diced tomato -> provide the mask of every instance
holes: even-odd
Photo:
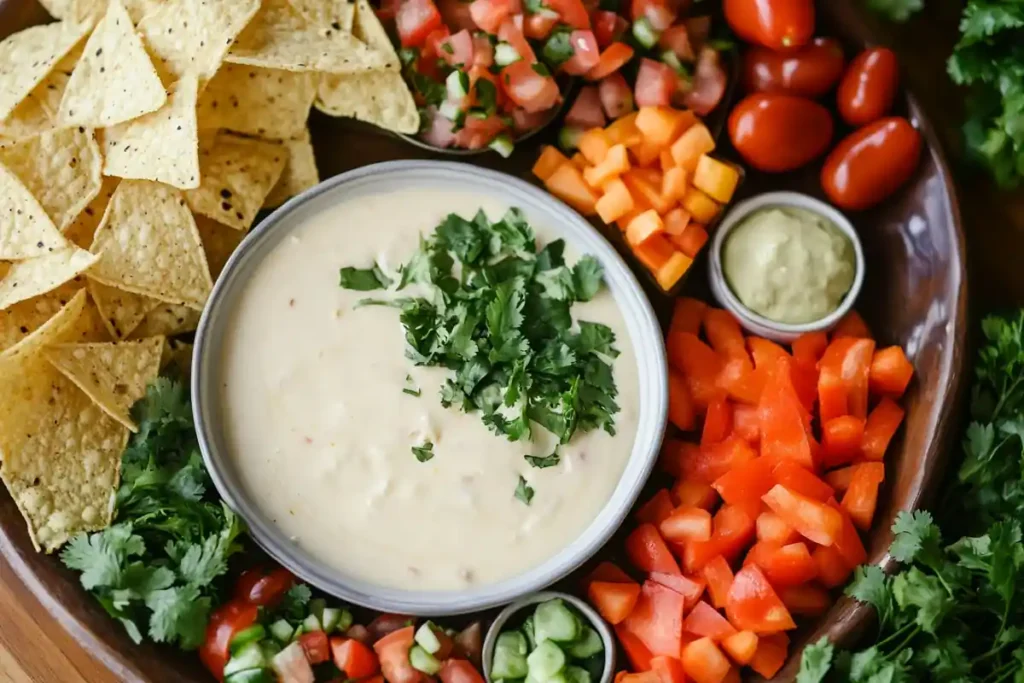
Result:
[[[690,41],[689,33],[685,24],[677,24],[666,29],[659,38],[659,47],[663,50],[668,50],[675,54],[681,61],[691,62],[696,60],[696,53]]]
[[[722,367],[722,362],[719,356],[693,333],[670,331],[667,340],[667,348],[670,364],[677,369],[684,373],[692,396],[697,406],[704,410],[712,401],[723,397],[724,392],[718,385],[718,377]]]
[[[788,657],[789,638],[783,632],[760,637],[757,649],[749,665],[753,670],[762,676],[769,679],[775,676],[782,667]]]
[[[834,499],[830,499],[827,504],[839,515],[841,523],[840,532],[833,545],[851,570],[867,561],[867,553],[855,526],[847,511]]]
[[[709,541],[712,534],[712,516],[708,511],[694,507],[681,507],[672,512],[659,523],[659,529],[665,539],[677,542],[698,541]]]
[[[259,607],[251,602],[236,600],[227,602],[211,614],[206,630],[204,640],[198,651],[200,659],[209,672],[219,680],[223,679],[224,668],[230,657],[230,643],[235,634],[255,624],[259,615]]]
[[[633,671],[643,672],[651,670],[652,654],[641,639],[626,628],[624,624],[621,623],[615,626],[616,637],[627,657]]]
[[[686,676],[683,670],[681,662],[676,656],[658,656],[652,658],[651,663],[652,670],[658,677],[658,683],[686,683]]]
[[[628,23],[625,18],[619,15],[615,12],[603,10],[596,10],[590,15],[594,33],[600,47],[605,48],[617,40],[625,32],[628,27]]]
[[[725,505],[715,515],[713,521],[713,532],[711,540],[707,542],[691,542],[686,544],[683,562],[687,572],[692,574],[700,571],[709,562],[719,555],[731,562],[748,546],[755,536],[755,520],[743,506],[735,505]]]
[[[686,93],[683,99],[686,106],[699,115],[706,116],[716,108],[721,101],[725,93],[727,82],[727,76],[720,62],[719,53],[712,48],[704,47],[700,52],[690,91]]]
[[[661,489],[649,500],[640,507],[636,512],[634,516],[639,523],[648,523],[657,526],[664,520],[673,514],[675,507],[668,489]]]
[[[769,511],[764,511],[758,517],[756,521],[757,539],[761,542],[766,542],[781,546],[796,541],[798,536],[795,530],[787,524],[777,515],[773,512]]]
[[[796,493],[779,484],[762,497],[767,506],[780,517],[784,522],[806,538],[820,545],[832,545],[842,531],[842,520],[836,511],[826,504]]]
[[[686,645],[682,652],[681,659],[683,668],[687,675],[697,683],[725,683],[732,668],[729,662],[714,641],[709,638],[701,638]]]
[[[343,672],[348,679],[361,679],[376,674],[379,670],[379,662],[377,656],[371,648],[355,639],[335,636],[330,639],[330,649],[335,666]]]
[[[664,31],[670,27],[675,19],[675,11],[670,3],[665,0],[631,0],[630,9],[631,20],[635,22],[645,17],[655,30]]]
[[[486,69],[490,68],[494,62],[494,47],[486,36],[482,35],[475,35],[473,38],[473,65],[479,67]],[[466,4],[458,0],[454,0],[459,4]]]
[[[523,29],[526,36],[533,40],[545,40],[551,33],[559,21],[557,15],[549,13],[535,13],[527,16],[525,20]]]
[[[597,86],[590,85],[581,88],[575,101],[566,116],[565,121],[566,125],[577,126],[584,129],[597,128],[602,128],[606,125],[606,121]]]
[[[800,585],[812,580],[816,577],[817,572],[815,563],[806,544],[802,542],[797,542],[780,547],[768,546],[769,552],[764,553],[756,563],[763,570],[769,581],[774,587]]]
[[[913,366],[907,358],[902,348],[898,346],[893,346],[875,351],[870,370],[870,388],[872,392],[896,398],[903,395],[913,375]]]
[[[546,111],[530,113],[521,108],[516,108],[511,111],[514,130],[518,133],[523,133],[531,131],[543,125],[550,118],[550,114]]]
[[[833,488],[805,468],[789,460],[783,460],[774,467],[773,476],[775,482],[799,494],[824,502],[835,495]]]
[[[442,19],[437,7],[432,0],[403,0],[398,8],[396,18],[396,27],[403,47],[421,47],[430,33],[442,26]]]
[[[368,625],[368,630],[371,635],[371,640],[374,642],[394,632],[413,624],[415,618],[408,615],[389,613],[381,613],[374,618]]]
[[[590,30],[575,30],[570,35],[569,40],[574,52],[573,56],[562,65],[561,69],[566,73],[572,75],[584,75],[597,65],[600,60],[600,50],[596,38]]]
[[[713,607],[706,602],[700,601],[687,616],[683,625],[684,630],[701,637],[708,637],[717,642],[721,641],[737,632],[735,628]]]
[[[636,568],[646,572],[659,572],[679,574],[680,572],[678,565],[655,526],[648,524],[641,524],[629,534],[625,542],[626,551],[630,560]]]
[[[239,576],[234,588],[234,595],[237,600],[243,601],[257,606],[272,607],[278,603],[292,586],[295,580],[293,575],[286,569],[278,567],[268,571],[262,568],[258,568],[246,570]]]
[[[598,81],[618,71],[633,57],[634,51],[632,47],[622,42],[614,42],[602,50],[597,64],[586,74],[587,80]]]
[[[681,639],[685,606],[683,596],[656,582],[648,580],[642,586],[640,596],[633,610],[620,626],[634,634],[645,646],[652,655],[661,655],[676,656],[681,650]]]
[[[776,463],[789,459],[808,468],[814,468],[811,440],[808,430],[807,416],[791,381],[789,361],[781,358],[767,379],[759,404],[759,411],[761,419],[761,434],[762,456]]]
[[[517,14],[505,18],[500,27],[497,33],[499,40],[510,44],[525,62],[532,64],[537,62],[537,58],[531,46],[524,33],[523,26],[524,24],[523,15]]]
[[[484,683],[484,679],[477,669],[470,661],[463,659],[450,658],[442,661],[439,676],[441,683]]]
[[[898,429],[904,417],[904,410],[890,398],[884,397],[871,412],[866,421],[861,448],[862,453],[866,459],[879,461],[883,459],[890,442]]]
[[[726,613],[730,622],[739,630],[748,630],[758,634],[771,633],[796,628],[791,616],[763,573],[756,565],[748,565],[737,572],[727,598]]]
[[[820,369],[818,385],[820,416],[822,423],[845,414],[864,419],[867,415],[870,366],[875,346],[873,340],[843,337],[833,341],[826,350],[819,364]]]
[[[716,608],[721,609],[725,607],[729,590],[731,586],[734,576],[728,562],[720,554],[708,562],[703,568],[702,572],[707,585],[707,589],[712,605]]]
[[[446,148],[455,143],[456,135],[453,130],[454,123],[437,112],[436,108],[429,107],[426,114],[428,126],[422,134],[422,139],[429,144],[438,148]]]
[[[779,588],[778,593],[780,598],[792,614],[810,617],[818,617],[825,613],[830,607],[832,602],[828,591],[819,586],[810,584],[788,586]]]
[[[353,624],[350,628],[345,631],[345,637],[355,640],[365,645],[372,645],[374,638],[370,633],[367,627],[361,624]]]
[[[462,0],[436,0],[437,5],[443,21],[444,25],[453,31],[458,32],[465,29],[472,33],[478,29],[471,16],[470,7],[470,3]]]
[[[559,102],[561,96],[557,85],[552,77],[540,74],[524,59],[507,66],[502,70],[500,78],[503,88],[513,102],[528,112],[532,113],[548,110]]]
[[[455,146],[466,149],[479,149],[487,146],[494,138],[505,129],[506,125],[502,118],[495,114],[485,119],[479,119],[473,116],[467,116],[462,129],[457,132],[455,138]]]
[[[331,658],[331,654],[327,634],[322,630],[304,633],[299,637],[298,641],[303,650],[307,660],[312,665],[316,665],[327,661]]]
[[[476,26],[487,33],[496,34],[504,20],[516,12],[520,3],[515,0],[473,0],[470,4],[470,14]]]
[[[378,657],[382,674],[389,683],[421,683],[425,682],[425,676],[411,665],[409,661],[408,652],[414,642],[415,626],[407,626],[391,633],[377,641],[373,647]]]
[[[822,462],[827,467],[833,467],[853,462],[860,454],[866,424],[866,420],[848,415],[844,415],[827,421],[822,424]]]
[[[546,4],[560,16],[562,22],[576,29],[585,30],[590,30],[591,26],[589,14],[587,8],[581,0],[546,0]]]
[[[880,462],[862,463],[853,474],[849,487],[842,499],[842,506],[847,512],[857,528],[866,532],[871,528],[878,499],[879,489],[884,480],[884,464]]]
[[[670,106],[672,95],[675,91],[677,83],[677,75],[669,65],[646,58],[642,58],[635,85],[635,101],[638,106]]]
[[[474,43],[473,38],[467,29],[462,30],[440,41],[437,51],[440,57],[450,65],[460,68],[467,68],[474,64]]]
[[[611,624],[617,624],[621,622],[632,612],[640,593],[640,586],[635,583],[619,583],[595,581],[588,586],[588,599],[598,612]]]
[[[659,572],[653,572],[649,575],[648,579],[671,589],[683,597],[685,609],[689,610],[699,601],[705,590],[705,586],[703,582],[680,574],[670,574]]]

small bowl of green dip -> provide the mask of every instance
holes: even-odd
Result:
[[[865,269],[863,249],[852,223],[839,211],[823,201],[796,192],[771,192],[756,196],[736,205],[723,220],[715,234],[710,256],[710,286],[717,300],[738,318],[743,326],[754,333],[779,342],[790,342],[802,334],[831,328],[851,309],[862,287]]]

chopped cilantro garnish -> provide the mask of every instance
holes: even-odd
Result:
[[[514,494],[515,498],[519,500],[528,506],[530,505],[535,493],[533,488],[527,484],[527,482],[521,474]]]
[[[560,461],[560,456],[554,451],[551,455],[543,457],[525,455],[524,458],[532,467],[542,469],[558,465]]]
[[[489,116],[494,114],[497,109],[497,89],[493,82],[481,77],[474,86],[477,105],[481,111]]]
[[[531,65],[531,68],[538,74],[542,76],[547,77],[551,75],[550,70],[543,64],[538,62]]]
[[[420,397],[422,392],[418,387],[416,387],[411,376],[407,374],[406,379],[406,383],[402,390],[406,394],[416,397]]]
[[[352,267],[345,267],[340,270],[340,286],[346,289],[362,291],[370,291],[380,289],[385,289],[393,283],[376,263],[370,269],[360,269]]]
[[[549,36],[542,49],[541,54],[545,62],[553,68],[558,67],[573,57],[575,53],[570,38],[570,30],[557,29]],[[551,73],[545,68],[541,71],[537,67],[544,67],[538,63],[533,66],[537,73],[543,76],[547,76]]]
[[[417,460],[422,463],[430,460],[434,457],[433,448],[433,443],[429,441],[425,441],[422,446],[413,446],[411,449]]]
[[[441,46],[441,48],[445,53],[450,54],[454,54],[454,49],[450,42],[444,42]]]

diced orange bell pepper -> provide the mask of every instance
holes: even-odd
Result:
[[[636,120],[636,125],[648,141],[663,148],[675,141],[682,132],[697,122],[697,116],[690,110],[678,110],[671,107],[646,106],[640,108]]]
[[[593,215],[598,197],[586,182],[578,168],[571,163],[560,166],[544,183],[549,192],[565,202],[584,215]]]
[[[754,657],[757,647],[759,639],[757,635],[750,631],[739,631],[724,640],[721,645],[722,649],[727,653],[734,663],[741,666],[747,665]]]
[[[635,204],[633,197],[624,183],[618,178],[612,178],[602,185],[603,194],[595,204],[595,209],[601,220],[607,224],[611,224],[634,210]]]
[[[584,580],[584,587],[595,581],[615,583],[634,583],[633,579],[622,569],[617,565],[609,561],[602,561],[588,574]]]
[[[828,420],[822,424],[822,462],[825,467],[834,467],[852,462],[860,456],[866,424],[866,420],[848,415],[844,415]]]
[[[626,655],[632,669],[637,672],[650,671],[651,667],[652,654],[641,640],[629,630],[625,628],[623,623],[615,625],[616,638]]]
[[[678,480],[673,488],[673,496],[677,504],[681,506],[690,506],[710,510],[717,505],[719,498],[718,494],[710,484],[695,478],[684,478]]]
[[[670,151],[667,149],[662,149],[659,155],[659,164],[663,174],[668,172],[671,168],[677,168],[674,160],[671,155]]]
[[[693,185],[720,204],[727,204],[732,198],[739,182],[740,174],[735,166],[715,159],[703,153],[698,159],[697,167],[693,176]]]
[[[616,120],[606,127],[605,131],[611,144],[623,144],[628,148],[640,143],[643,141],[643,135],[636,125],[637,112],[632,112]]]
[[[682,652],[681,659],[684,671],[696,683],[723,683],[732,669],[729,661],[711,638],[701,638],[688,644]]]
[[[694,260],[680,251],[676,251],[665,264],[660,267],[655,274],[656,281],[664,292],[668,292],[679,282],[689,269]]]
[[[724,391],[718,387],[717,379],[722,365],[720,357],[693,333],[670,331],[667,341],[667,348],[670,364],[684,374],[696,406],[703,412],[713,400],[724,397]]]
[[[683,169],[679,167],[673,167],[668,170],[663,172],[661,193],[663,198],[670,204],[674,204],[682,200],[686,193],[688,185],[688,179],[687,172]]]
[[[741,504],[751,500],[756,502],[776,484],[773,475],[773,463],[765,457],[758,457],[733,467],[714,481],[713,485],[723,500],[730,504]]]
[[[833,545],[846,564],[851,570],[867,561],[867,553],[856,528],[848,514],[835,499],[829,499],[828,506],[837,512],[841,521],[840,533],[835,540]]]
[[[669,574],[658,572],[651,572],[648,579],[674,591],[683,597],[685,610],[689,610],[699,601],[705,590],[705,585],[703,581],[690,578],[681,574]]]
[[[690,221],[690,217],[688,213],[680,207],[676,207],[665,214],[663,218],[666,234],[670,239],[682,235]]]
[[[695,335],[699,334],[704,311],[707,307],[706,303],[694,298],[682,296],[675,300],[672,319],[670,325],[670,330],[677,332],[688,332]]]
[[[820,369],[818,385],[820,416],[823,423],[836,417],[848,414],[860,418],[867,417],[870,366],[875,346],[873,340],[844,337],[833,341],[826,350],[819,364]]]
[[[545,145],[542,149],[541,153],[534,165],[531,172],[544,183],[562,165],[570,161],[555,147],[551,145]]]
[[[725,397],[712,401],[709,405],[705,417],[701,439],[701,445],[709,445],[722,442],[732,433],[732,416],[733,410],[732,405]]]
[[[657,526],[674,512],[675,507],[668,489],[661,489],[654,496],[639,507],[634,514],[636,521],[640,523],[648,523]]]
[[[800,585],[781,587],[778,592],[780,598],[792,614],[810,617],[818,617],[827,612],[832,603],[830,594],[820,586],[809,583]]]
[[[759,639],[757,650],[749,665],[755,672],[767,679],[773,678],[783,666],[788,657],[789,639],[783,632],[764,636]]]
[[[884,482],[885,473],[883,462],[870,462],[861,464],[854,473],[848,489],[842,499],[841,506],[846,510],[856,527],[862,531],[868,531],[871,527],[878,499],[880,485]]]
[[[842,468],[833,470],[825,474],[825,480],[837,493],[842,494],[848,489],[851,481],[856,470],[860,465],[855,464]]]
[[[642,197],[660,215],[667,213],[672,207],[672,203],[665,199],[661,193],[663,178],[659,171],[652,169],[633,169],[623,175],[622,179],[633,194]]]
[[[717,642],[721,641],[737,632],[727,619],[705,601],[699,601],[687,616],[683,626],[684,630],[700,637],[708,637]]]
[[[600,165],[605,159],[609,151],[613,144],[605,130],[600,128],[593,128],[584,132],[579,138],[577,142],[577,148],[590,165],[596,166]]]
[[[694,258],[699,254],[709,237],[705,226],[693,220],[689,220],[681,235],[670,234],[669,237],[673,244],[684,253]]]
[[[721,208],[721,206],[705,193],[695,187],[690,186],[680,203],[683,208],[689,212],[693,220],[699,223],[707,225],[713,221],[717,216]]]
[[[761,436],[762,456],[775,463],[788,459],[810,469],[815,468],[807,416],[792,383],[788,360],[781,359],[767,378],[759,403],[759,412],[761,419]]]
[[[756,445],[760,443],[760,417],[756,405],[735,404],[733,412],[733,434],[751,444]]]
[[[655,526],[651,524],[641,524],[628,535],[625,542],[626,553],[635,568],[648,572],[657,571],[667,573],[679,574],[680,570],[678,565]]]
[[[863,318],[856,311],[852,310],[843,317],[832,331],[832,338],[833,340],[843,337],[870,339],[874,338],[870,330]]]
[[[730,437],[720,442],[704,445],[696,452],[690,451],[687,458],[682,461],[684,476],[697,478],[709,483],[713,483],[731,470],[750,462],[758,458],[757,453],[743,440],[734,437]]]
[[[702,569],[702,573],[707,585],[707,589],[711,603],[715,608],[724,609],[727,600],[728,592],[732,584],[734,576],[728,562],[720,555],[709,561]]]
[[[780,547],[758,545],[769,549],[756,562],[774,587],[791,586],[803,584],[814,579],[818,575],[815,563],[806,544],[802,542],[796,542]]]
[[[798,535],[795,530],[783,521],[781,517],[770,511],[763,511],[756,520],[756,532],[758,541],[774,544],[780,546],[797,541]]]
[[[584,171],[584,178],[593,187],[602,187],[612,179],[617,178],[631,168],[626,147],[620,143],[609,147],[602,161]]]
[[[726,614],[730,622],[739,630],[748,630],[760,635],[796,628],[791,616],[760,568],[752,564],[737,572],[727,598]]]
[[[793,357],[798,359],[816,364],[824,354],[828,344],[828,339],[827,334],[822,331],[804,333],[792,342],[792,353]]]
[[[681,507],[674,510],[659,523],[659,530],[665,539],[676,542],[701,541],[710,540],[712,533],[712,517],[709,511],[695,507]]]
[[[863,456],[868,460],[879,461],[883,459],[888,446],[899,427],[905,414],[903,409],[886,396],[877,404],[868,417],[865,426],[861,449]]]
[[[836,511],[825,503],[797,494],[783,486],[777,485],[761,498],[772,511],[776,513],[784,522],[806,538],[820,545],[832,545],[842,531],[842,518]]]
[[[632,251],[639,261],[653,273],[655,273],[668,264],[673,255],[677,253],[669,241],[660,235],[654,235],[640,244],[632,247]]]
[[[694,429],[696,425],[696,417],[693,402],[684,376],[673,369],[669,370],[669,419],[671,423],[681,430],[686,431]]]
[[[658,675],[658,683],[687,683],[686,676],[680,660],[677,656],[658,656],[652,658],[651,662],[652,672]]]
[[[633,219],[627,227],[626,234],[627,242],[634,247],[641,244],[651,237],[657,235],[664,233],[664,226],[660,216],[655,210],[651,209],[642,213]]]
[[[635,583],[619,583],[594,581],[588,587],[588,600],[601,615],[605,619],[612,624],[619,624],[632,612],[640,593],[640,585]]]
[[[696,171],[701,155],[711,152],[715,149],[715,141],[707,127],[702,123],[696,123],[685,131],[672,145],[670,151],[677,165],[691,172]]]
[[[653,656],[662,655],[674,656],[681,651],[681,640],[685,607],[683,596],[672,590],[656,582],[649,580],[644,582],[638,599],[632,611],[621,624],[621,627],[635,635]]]
[[[872,392],[894,398],[898,398],[903,395],[913,375],[913,366],[907,358],[902,348],[898,346],[894,346],[875,351],[870,370],[870,388]]]
[[[845,584],[853,570],[836,548],[832,547],[819,546],[813,551],[812,556],[815,562],[817,571],[817,580],[827,587],[834,588]]]
[[[835,492],[827,483],[805,468],[789,460],[780,461],[774,468],[773,475],[775,482],[796,493],[824,502],[834,496]]]

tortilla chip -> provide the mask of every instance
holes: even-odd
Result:
[[[4,377],[4,392],[0,404],[0,475],[27,522],[34,546],[52,553],[76,533],[101,529],[109,525],[113,514],[115,492],[118,484],[121,455],[127,442],[128,430],[101,410],[89,397],[38,355],[22,363],[18,371]]]
[[[201,312],[189,307],[162,303],[157,308],[149,312],[144,320],[135,330],[129,338],[134,339],[141,339],[152,336],[172,336],[192,332],[197,329],[201,316]]]
[[[97,258],[87,251],[71,246],[70,248],[33,258],[13,263],[0,281],[0,309],[4,309],[14,304],[51,291],[81,274],[96,262]]]
[[[139,430],[129,414],[133,404],[145,395],[147,386],[158,376],[164,337],[153,337],[142,341],[90,344],[65,344],[47,347],[44,351],[45,357],[64,375],[83,391],[109,415],[133,432]]]
[[[126,339],[131,332],[142,322],[148,312],[161,304],[159,300],[125,291],[104,284],[89,278],[88,284],[89,292],[99,312],[101,319],[114,340]]]
[[[387,55],[390,61],[399,62],[398,56],[387,32],[367,0],[356,0],[354,14],[353,34],[372,49]]]
[[[128,14],[120,0],[110,0],[106,14],[87,41],[82,56],[74,70],[66,88],[60,107],[59,118],[63,125],[75,125],[98,128],[114,125],[159,109],[168,98],[155,68],[149,58]]]
[[[123,180],[116,189],[95,235],[91,250],[99,259],[90,271],[90,277],[110,286],[173,303],[191,306],[201,310],[212,288],[212,282],[197,229],[180,191],[169,186],[151,181]]]
[[[328,25],[321,26],[311,23],[285,0],[264,0],[261,9],[240,35],[225,59],[229,62],[294,71],[313,71],[331,73],[358,73],[379,69],[398,69],[398,61],[371,49],[346,31],[334,30]]]
[[[86,23],[58,22],[32,27],[11,35],[0,43],[0,120],[5,120],[51,71],[60,61],[87,33],[91,25]]]
[[[199,99],[197,115],[200,129],[223,129],[268,139],[282,140],[294,138],[304,130],[316,91],[318,76],[313,73],[300,73],[231,64],[224,64],[206,87]]]
[[[185,198],[193,211],[240,230],[248,230],[265,199],[280,177],[286,161],[286,149],[280,144],[223,133],[216,137],[213,147],[200,153],[201,183],[198,189],[185,191]]]
[[[352,32],[355,5],[349,0],[288,0],[293,8],[297,11],[309,22],[315,25],[326,27],[339,31]]]
[[[197,92],[198,84],[194,75],[187,74],[172,87],[167,101],[161,109],[126,123],[105,130],[103,174],[125,178],[153,180],[184,189],[199,188],[199,149],[196,115]]]
[[[236,229],[224,225],[205,216],[197,215],[195,219],[203,243],[212,278],[216,281],[231,255],[245,237],[245,233]]]
[[[63,343],[71,340],[71,330],[82,314],[87,302],[87,298],[83,283],[79,282],[78,287],[66,301],[61,298],[69,293],[63,289],[52,292],[53,299],[48,295],[27,300],[0,313],[0,321],[15,323],[27,323],[45,315],[41,322],[0,352],[0,377],[4,374],[8,368],[13,368],[39,352],[44,346],[55,343]],[[8,338],[5,329],[5,338],[14,339],[13,333]]]
[[[76,63],[81,56],[84,45],[81,43],[69,52],[43,80],[15,109],[6,120],[0,122],[0,136],[18,141],[56,128],[60,102],[67,83]]]
[[[95,232],[100,223],[111,198],[119,182],[119,178],[103,177],[100,191],[92,201],[64,231],[64,236],[74,244],[88,251],[92,243]]]
[[[320,180],[316,164],[313,148],[308,130],[306,130],[300,138],[282,142],[288,153],[286,164],[279,180],[265,200],[262,208],[273,208],[282,204],[290,198],[318,184]]]
[[[81,22],[90,21],[94,23],[101,19],[106,10],[107,0],[39,0],[40,4],[45,8],[50,15],[57,19],[64,19]]]
[[[50,131],[18,143],[0,151],[0,161],[14,172],[47,212],[57,229],[64,230],[100,192],[102,159],[99,147],[91,130],[73,127]]]
[[[84,278],[77,278],[52,291],[20,302],[0,311],[0,353],[16,345],[52,319],[84,286]]]
[[[149,11],[138,24],[137,28],[160,66],[173,82],[188,72],[196,75],[201,85],[213,77],[231,44],[256,13],[260,5],[260,0],[166,0]]]
[[[56,228],[44,209],[32,194],[12,171],[0,163],[0,259],[23,259],[32,258],[68,248],[69,244]]]

